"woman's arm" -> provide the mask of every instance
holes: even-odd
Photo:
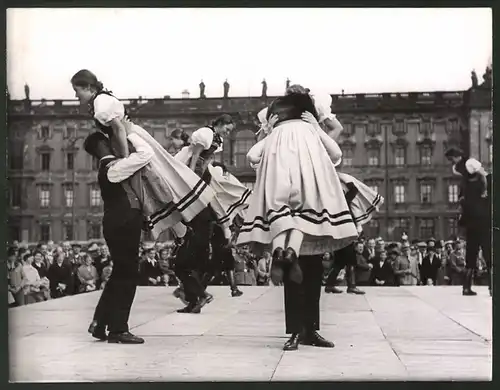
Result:
[[[334,118],[326,118],[323,122],[326,128],[327,128],[327,132],[328,136],[332,138],[333,140],[337,141],[338,138],[343,130],[343,127],[336,117],[332,117]]]
[[[330,157],[333,164],[338,163],[342,156],[342,152],[339,146],[336,141],[335,141],[322,130],[319,124],[316,119],[312,114],[308,112],[304,112],[302,115],[302,120],[313,125],[320,137],[320,139],[327,151]]]
[[[199,158],[201,153],[204,149],[204,146],[200,144],[196,144],[192,146],[193,150],[193,153],[191,159],[190,165],[190,169],[193,171],[195,170],[196,164]]]
[[[129,156],[129,151],[127,137],[127,131],[125,126],[121,120],[117,118],[113,118],[110,123],[112,130],[112,144],[115,151],[118,155],[117,157],[125,158]]]

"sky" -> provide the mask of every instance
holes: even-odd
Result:
[[[261,94],[261,82],[265,77],[269,95],[283,94],[286,78],[320,93],[365,93],[461,90],[469,88],[471,70],[475,68],[480,81],[492,53],[492,14],[489,8],[342,9],[338,8],[242,8],[114,9],[110,8],[24,9],[7,9],[7,75],[9,92],[14,99],[24,99],[24,84],[30,85],[31,99],[74,99],[74,94],[69,81],[72,75],[82,68],[92,70],[108,89],[121,98],[158,98],[168,95],[177,99],[186,88],[193,98],[199,96],[199,82],[203,79],[208,97],[222,96],[224,79],[231,84],[229,96],[256,96]]]

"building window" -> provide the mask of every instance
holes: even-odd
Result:
[[[100,160],[98,158],[94,157],[92,157],[92,169],[93,171],[97,171],[99,168]]]
[[[15,169],[22,170],[24,166],[25,150],[25,146],[23,142],[18,140],[9,139],[9,148],[8,152],[9,160],[9,165],[10,169]]]
[[[381,131],[381,129],[378,123],[376,123],[372,122],[368,124],[367,133],[368,135],[373,137],[374,136],[379,135]]]
[[[368,157],[368,165],[371,166],[379,166],[380,162],[380,149],[376,149],[372,148],[367,151]]]
[[[102,201],[100,189],[97,184],[92,184],[90,190],[90,203],[91,207],[98,207],[101,205],[101,201]]]
[[[50,225],[48,224],[43,224],[41,225],[40,226],[40,241],[44,242],[48,242],[51,238],[50,229]]]
[[[426,145],[420,147],[420,164],[423,165],[431,165],[432,163],[432,149],[430,146]]]
[[[396,121],[393,130],[393,134],[398,135],[402,135],[406,134],[406,129],[404,121]]]
[[[395,165],[399,167],[404,166],[406,163],[406,147],[400,145],[395,148]]]
[[[45,153],[41,153],[41,170],[44,171],[50,171],[50,167],[51,155],[49,152],[43,152]]]
[[[394,188],[395,202],[396,204],[400,204],[405,203],[405,185],[403,184],[396,184]]]
[[[346,147],[342,152],[342,162],[343,166],[352,166],[353,164],[353,155],[354,155],[352,147]]]
[[[10,206],[14,208],[18,208],[22,206],[22,186],[21,182],[15,181],[14,181],[10,183]]]
[[[73,170],[74,168],[74,153],[72,152],[68,152],[66,156],[66,169],[69,170]]]
[[[46,184],[40,186],[39,191],[40,208],[46,208],[50,207],[50,186]]]
[[[64,138],[76,138],[77,134],[77,129],[76,125],[70,124],[69,124],[65,126],[64,131]]]
[[[50,136],[50,130],[49,126],[45,125],[41,126],[41,138],[49,138]]]
[[[367,225],[366,232],[367,237],[375,237],[379,236],[380,232],[380,228],[379,221],[376,219],[372,219],[365,225]]]
[[[459,195],[459,185],[457,184],[449,184],[448,187],[448,202],[451,203],[458,203]]]
[[[67,207],[71,207],[73,206],[74,198],[74,190],[72,185],[68,184],[66,185],[64,185],[64,190],[65,206]]]
[[[255,134],[250,130],[245,130],[237,133],[235,139],[233,143],[233,165],[236,167],[246,167],[249,165],[247,162],[246,156],[248,152],[255,143]]]
[[[391,124],[381,124],[380,126],[382,135],[383,134],[391,134],[389,133],[393,132],[393,125]]]
[[[453,119],[451,119],[448,124],[449,126],[449,134],[452,135],[458,135],[460,131],[460,127],[459,120],[455,118]]]
[[[72,224],[65,224],[64,227],[64,233],[63,231],[64,240],[70,241],[74,239],[74,229]]]
[[[342,123],[343,128],[342,133],[346,136],[352,136],[353,134],[353,129],[352,124],[348,123],[344,123],[343,125]]]
[[[394,220],[394,232],[393,230],[394,239],[398,240],[402,238],[403,233],[408,233],[410,225],[410,219],[408,218],[398,218]]]
[[[448,236],[449,238],[458,236],[458,222],[457,218],[448,218]]]
[[[379,186],[376,184],[370,184],[369,187],[373,192],[378,193],[379,193]]]
[[[428,239],[435,236],[435,226],[434,219],[432,218],[422,218],[421,220],[420,218],[419,229],[419,239],[424,240]]]
[[[100,239],[102,236],[101,230],[102,232],[101,225],[99,224],[92,224],[90,230],[89,239]]]
[[[21,239],[21,230],[19,226],[17,225],[10,225],[9,228],[9,234],[10,242],[16,241],[20,241]]]
[[[428,183],[421,183],[420,186],[420,195],[421,203],[424,204],[428,204],[432,203],[432,185]]]

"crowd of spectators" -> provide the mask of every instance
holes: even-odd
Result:
[[[64,242],[59,245],[50,242],[29,246],[15,242],[8,248],[8,297],[10,306],[16,306],[103,289],[112,271],[113,263],[108,247],[102,243],[76,243]],[[465,242],[459,239],[445,242],[433,239],[409,242],[405,236],[400,242],[385,243],[382,238],[361,240],[356,244],[357,264],[355,268],[356,284],[360,286],[443,285],[462,285],[465,267]],[[139,267],[140,280],[139,284],[143,286],[177,286],[179,282],[175,275],[175,250],[173,242],[141,243]],[[256,286],[265,286],[270,284],[271,253],[266,252],[261,256],[253,255],[247,246],[232,249],[235,260],[235,278],[237,285]],[[486,264],[480,254],[478,261],[476,284],[487,284]],[[335,253],[325,253],[323,257],[324,285],[335,261]],[[213,285],[229,285],[225,273],[219,270],[209,282]],[[344,273],[340,272],[337,284],[343,284]],[[336,286],[326,286],[326,292],[334,292]]]

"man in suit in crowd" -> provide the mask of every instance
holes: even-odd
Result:
[[[93,320],[88,331],[96,338],[103,340],[107,339],[109,343],[140,344],[145,341],[129,332],[128,322],[139,279],[139,248],[144,218],[140,201],[130,186],[128,179],[151,161],[153,154],[152,148],[136,134],[130,133],[127,127],[127,137],[136,150],[127,157],[120,159],[113,155],[109,139],[102,133],[96,132],[87,137],[84,146],[87,153],[100,160],[98,175],[98,180],[104,205],[103,228],[104,237],[109,248],[114,265],[111,275],[105,286],[95,311]],[[109,332],[106,336],[106,326]]]

